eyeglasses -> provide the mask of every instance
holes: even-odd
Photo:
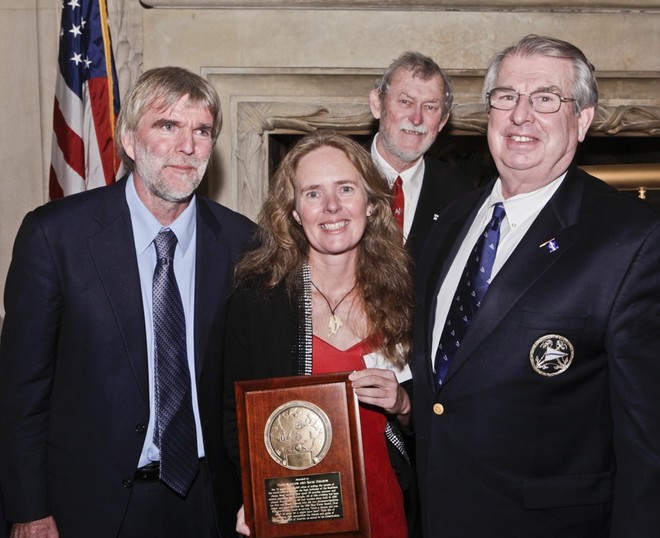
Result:
[[[489,106],[496,109],[506,111],[514,109],[522,95],[528,95],[530,105],[535,112],[547,114],[556,112],[560,109],[562,102],[572,102],[576,100],[572,98],[565,98],[554,92],[541,90],[533,92],[530,94],[522,94],[512,89],[504,88],[496,88],[487,93],[487,98]]]

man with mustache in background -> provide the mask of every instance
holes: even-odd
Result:
[[[389,66],[370,94],[370,106],[373,116],[379,120],[379,130],[372,143],[371,150],[372,157],[393,189],[393,212],[402,230],[405,243],[415,262],[419,259],[428,231],[444,207],[461,195],[471,190],[473,186],[470,181],[450,165],[425,155],[448,120],[452,108],[453,96],[451,80],[432,59],[417,52],[405,52]]]
[[[370,94],[370,106],[373,116],[379,120],[379,129],[371,145],[372,158],[392,188],[392,210],[403,235],[403,240],[415,265],[419,260],[428,232],[443,209],[461,195],[473,189],[471,182],[450,165],[425,155],[448,120],[452,106],[453,94],[451,80],[432,59],[418,52],[405,52],[389,66]],[[404,494],[406,515],[409,525],[409,537],[417,537],[420,533],[418,514],[417,489],[413,460],[412,464],[395,469]],[[407,454],[413,458],[415,452],[412,436],[405,435]],[[403,387],[410,391],[410,381],[405,381]]]

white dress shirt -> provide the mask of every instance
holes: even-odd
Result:
[[[404,218],[403,231],[404,243],[408,236],[413,222],[417,204],[420,196],[424,176],[425,164],[422,156],[408,169],[400,173],[395,170],[379,153],[376,146],[376,142],[379,135],[377,133],[372,143],[371,150],[372,158],[385,178],[386,178],[391,189],[397,177],[401,176],[404,195]]]

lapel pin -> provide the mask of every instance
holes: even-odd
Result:
[[[436,221],[438,219],[439,215],[440,214],[434,214],[433,216],[433,220]]]
[[[575,355],[574,346],[567,338],[561,335],[553,334],[548,334],[537,339],[532,346],[529,355],[531,365],[535,372],[543,376],[552,377],[564,373],[570,366]]]
[[[545,247],[547,248],[549,252],[553,252],[559,249],[559,246],[554,237],[538,246],[541,248]]]

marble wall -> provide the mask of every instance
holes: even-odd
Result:
[[[457,81],[457,117],[478,107],[480,79],[491,54],[528,33],[549,34],[578,44],[596,66],[601,83],[604,120],[624,128],[640,119],[622,120],[619,107],[642,107],[647,126],[660,123],[660,0],[548,0],[541,2],[502,0],[355,0],[107,0],[121,91],[148,67],[178,64],[208,77],[222,95],[225,123],[213,157],[207,189],[210,196],[253,217],[263,194],[264,144],[270,132],[292,130],[290,119],[320,115],[335,122],[340,115],[352,115],[358,127],[368,129],[367,93],[379,72],[404,50],[416,49],[435,58]],[[60,0],[0,0],[0,121],[3,127],[0,142],[3,170],[3,194],[0,198],[0,284],[4,281],[15,233],[25,212],[46,201]]]
[[[0,174],[0,183],[2,190],[0,197],[0,282],[3,282],[10,259],[11,247],[20,220],[25,212],[43,201],[44,182],[42,166],[42,125],[40,113],[41,105],[41,87],[39,73],[39,31],[41,19],[36,0],[24,0],[20,2],[0,0],[0,93],[0,160],[2,167]],[[4,316],[4,308],[0,308],[0,317]]]

